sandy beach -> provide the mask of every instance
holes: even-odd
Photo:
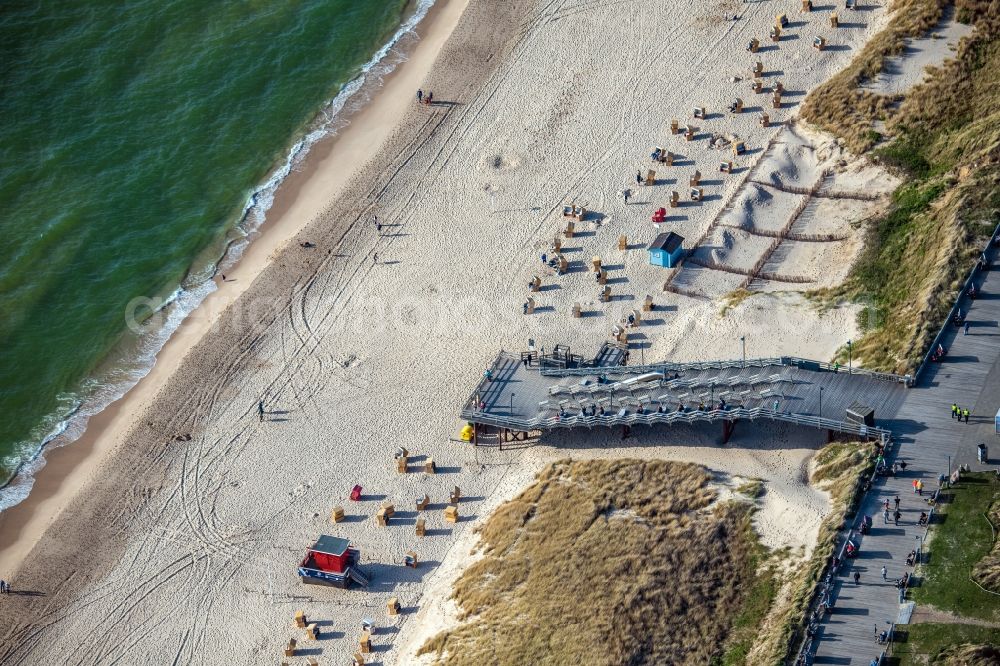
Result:
[[[409,664],[422,641],[453,620],[448,587],[469,560],[478,520],[523,488],[546,462],[566,457],[629,456],[695,461],[712,469],[722,486],[760,477],[768,486],[756,524],[766,545],[808,553],[829,503],[825,494],[805,484],[810,457],[823,442],[818,433],[782,426],[747,426],[724,448],[710,428],[641,429],[622,447],[618,431],[548,434],[530,447],[500,451],[460,443],[458,413],[482,372],[499,350],[563,344],[591,356],[625,314],[651,294],[659,312],[630,339],[634,357],[677,360],[739,357],[743,335],[748,356],[796,355],[828,361],[857,331],[856,306],[820,309],[802,293],[840,282],[861,245],[855,222],[877,210],[896,181],[848,155],[832,140],[793,120],[806,92],[841,68],[887,18],[884,6],[872,2],[845,27],[830,29],[827,12],[798,13],[798,2],[595,3],[558,0],[439,0],[404,62],[336,140],[320,145],[278,194],[268,225],[224,283],[171,340],[150,376],[93,423],[84,440],[52,453],[29,500],[0,516],[0,571],[20,592],[1,603],[0,663],[275,662],[290,635],[295,610],[326,621],[327,639],[305,647],[322,663],[347,662],[362,619],[372,617],[377,663]],[[305,548],[323,533],[347,537],[358,548],[372,587],[350,591],[302,586],[295,573]],[[650,265],[645,247],[661,231],[677,231],[699,262],[673,271]],[[560,276],[539,261],[566,224],[562,208],[574,203],[592,211],[563,243],[570,270]],[[599,255],[608,269],[612,301],[602,302],[587,263]],[[441,510],[452,487],[462,488],[459,523],[445,523]],[[427,537],[414,536],[414,499],[428,493]],[[766,40],[779,3],[791,22],[781,43]],[[657,229],[649,218],[676,190],[683,201]],[[383,501],[395,502],[397,521],[379,528],[372,517]],[[534,315],[522,314],[528,281],[542,278]],[[413,455],[410,473],[398,474],[392,456],[399,446]],[[673,118],[697,125],[693,142],[670,132]],[[672,168],[649,160],[656,145],[679,155]],[[695,169],[702,173],[702,201],[690,201],[688,181]],[[755,61],[764,63],[763,93],[750,89]],[[434,92],[434,106],[414,104],[417,87]],[[333,526],[328,518],[334,505],[344,505],[349,519]],[[404,612],[386,618],[385,602],[397,596]],[[635,174],[656,170],[655,185],[636,185]],[[779,79],[786,93],[775,109],[770,88]],[[420,554],[418,569],[401,564],[409,549]],[[346,501],[354,484],[364,486],[364,501]],[[735,96],[744,99],[744,114],[726,111]],[[437,463],[437,475],[419,472],[427,456]],[[809,46],[819,34],[829,42],[822,52]],[[762,40],[758,54],[745,48],[753,36]],[[744,141],[747,151],[733,157],[733,141]],[[695,106],[705,106],[708,118],[693,120]],[[734,173],[720,173],[719,162],[731,160]],[[732,291],[750,290],[727,308]],[[571,317],[576,302],[588,316]]]

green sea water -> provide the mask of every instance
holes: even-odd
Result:
[[[345,85],[354,81],[430,2],[386,0],[7,0],[0,11],[0,378],[0,485],[19,469],[29,472],[41,444],[144,373],[163,338],[128,338],[125,327],[125,307],[135,297],[174,294],[180,316],[212,287],[205,282],[230,239],[244,234],[248,198],[275,173]],[[14,481],[0,497],[0,508],[19,498]]]

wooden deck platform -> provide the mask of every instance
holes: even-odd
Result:
[[[563,369],[557,370],[540,368],[517,355],[502,352],[490,369],[491,377],[482,379],[460,415],[471,423],[523,432],[561,428],[600,427],[768,419],[874,438],[887,438],[890,432],[880,424],[894,417],[906,393],[904,377],[855,371],[803,359],[783,358],[677,364],[666,363],[641,366]],[[858,401],[875,410],[876,428],[848,421],[845,410]],[[663,379],[632,384],[637,378],[652,372],[662,373]]]

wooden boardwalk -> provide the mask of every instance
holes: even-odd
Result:
[[[903,607],[893,581],[912,569],[905,565],[907,555],[919,546],[926,530],[916,525],[920,512],[929,510],[924,498],[913,494],[913,480],[923,480],[925,497],[938,487],[938,476],[960,464],[969,464],[974,469],[995,468],[1000,459],[1000,439],[994,433],[993,421],[1000,402],[1000,271],[997,267],[979,278],[980,295],[974,302],[961,305],[971,325],[967,336],[957,327],[950,330],[942,343],[949,352],[944,362],[929,366],[915,387],[908,391],[896,416],[885,424],[898,438],[891,460],[906,461],[905,473],[877,482],[866,496],[859,514],[873,516],[874,527],[870,534],[861,538],[860,557],[842,566],[833,588],[834,606],[818,630],[813,663],[867,666],[885,649],[874,640],[876,630],[882,631],[897,620]],[[899,495],[902,518],[898,526],[883,523],[882,503]],[[976,443],[985,442],[991,449],[992,465],[979,465],[976,459]],[[949,417],[952,402],[971,410],[969,423],[960,423]],[[855,570],[861,574],[859,586],[852,581]],[[882,581],[881,568],[886,566],[888,582]]]
[[[876,426],[883,426],[897,412],[908,391],[900,377],[853,372],[801,359],[760,359],[682,364],[571,369],[546,374],[509,353],[501,353],[491,368],[491,377],[480,382],[460,416],[469,422],[516,431],[706,422],[774,420],[874,438],[888,438],[888,431],[847,422],[846,410],[858,400],[875,411]],[[664,379],[629,384],[650,371],[662,373]]]

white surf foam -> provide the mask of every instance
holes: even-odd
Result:
[[[182,287],[177,288],[163,303],[158,312],[161,325],[139,337],[136,348],[111,369],[86,381],[79,394],[86,397],[64,396],[63,402],[71,406],[49,420],[43,436],[31,438],[15,455],[21,462],[13,478],[0,489],[0,511],[10,508],[28,497],[36,475],[45,465],[44,451],[74,442],[82,436],[91,417],[97,414],[122,397],[153,369],[159,352],[185,319],[218,287],[211,279],[217,271],[224,271],[238,262],[264,221],[280,185],[295,168],[300,165],[317,142],[338,132],[349,123],[343,116],[360,109],[370,100],[370,90],[380,86],[383,79],[405,60],[404,55],[394,49],[404,37],[412,36],[415,28],[434,4],[434,0],[418,0],[415,10],[362,68],[356,77],[342,86],[339,93],[322,108],[309,131],[291,147],[285,159],[248,198],[234,229],[235,237],[227,244],[217,263],[201,268],[193,267]]]

